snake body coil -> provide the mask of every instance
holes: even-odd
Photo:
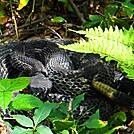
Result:
[[[58,40],[52,39],[50,40],[43,40],[23,41],[11,43],[1,46],[0,47],[0,79],[8,78],[12,78],[20,76],[30,76],[36,79],[35,75],[39,79],[41,75],[41,77],[48,78],[50,83],[51,84],[47,83],[44,87],[46,89],[41,91],[45,94],[41,94],[40,98],[56,102],[64,101],[68,102],[70,98],[72,98],[77,95],[82,93],[86,93],[85,99],[76,110],[76,117],[81,115],[85,110],[89,109],[87,116],[91,115],[94,112],[99,108],[101,114],[105,113],[105,117],[101,116],[104,119],[113,112],[113,102],[103,95],[99,93],[99,92],[92,88],[92,80],[94,79],[105,84],[110,85],[114,80],[114,69],[111,64],[106,62],[97,55],[93,54],[85,54],[68,51],[62,49],[58,47],[56,43],[59,43],[65,45],[69,44],[74,42],[67,40]],[[40,92],[37,85],[36,94]],[[47,94],[45,90],[50,90]],[[39,81],[45,80],[43,78]],[[36,87],[36,84],[33,85]],[[51,85],[52,81],[52,87]],[[44,86],[44,82],[43,83]]]

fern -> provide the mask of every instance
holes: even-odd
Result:
[[[129,30],[124,29],[124,42],[127,42],[126,46],[127,45],[128,46],[132,46],[132,47],[134,51],[134,30],[132,26],[131,26]]]
[[[111,26],[109,29],[105,28],[104,32],[101,27],[95,28],[86,29],[84,32],[84,30],[78,31],[74,31],[77,33],[85,35],[85,36],[87,39],[87,41],[83,39],[80,40],[80,42],[72,44],[66,46],[58,45],[62,48],[67,49],[73,51],[85,53],[91,53],[100,54],[101,57],[106,57],[106,59],[107,61],[114,60],[118,62],[118,67],[119,67],[126,73],[129,78],[134,79],[134,56],[133,52],[134,44],[134,39],[131,37],[134,37],[134,33],[132,27],[131,28],[131,29],[127,31],[127,30],[118,29],[117,25],[114,30]]]

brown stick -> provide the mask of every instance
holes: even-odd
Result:
[[[74,0],[68,0],[68,1],[76,13],[76,14],[81,22],[83,23],[86,22],[86,21],[81,14],[79,10],[73,1]]]

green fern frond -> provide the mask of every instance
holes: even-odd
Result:
[[[134,30],[132,26],[131,26],[129,30],[124,29],[124,42],[127,42],[126,46],[127,45],[128,46],[132,46],[132,47],[134,51]]]
[[[77,31],[72,30],[70,31],[76,32],[76,33],[85,35],[85,37],[87,37],[89,39],[96,39],[96,37],[99,38],[97,37],[102,38],[107,38],[105,39],[109,40],[117,41],[122,44],[127,45],[129,44],[130,47],[130,44],[134,44],[134,38],[132,38],[134,35],[134,31],[133,27],[130,27],[129,31],[124,29],[124,33],[122,29],[118,29],[117,25],[114,30],[112,27],[112,25],[109,29],[105,28],[104,32],[101,27],[86,29],[84,32],[83,30]]]
[[[75,43],[70,45],[65,46],[59,45],[61,48],[67,49],[73,51],[85,53],[91,53],[100,54],[101,57],[106,57],[106,60],[111,61],[109,60],[114,60],[118,62],[118,66],[124,70],[124,72],[128,73],[129,78],[130,78],[134,79],[134,56],[133,52],[132,45],[127,45],[130,43],[129,38],[129,37],[133,35],[129,35],[129,32],[125,32],[125,35],[123,31],[123,30],[118,29],[117,25],[113,31],[113,29],[111,26],[110,29],[107,29],[107,28],[103,31],[101,27],[88,29],[86,31],[80,30],[82,31],[75,31],[75,32],[80,34],[84,34],[87,39],[87,41],[83,39],[81,39],[79,43]],[[127,36],[127,37],[124,36],[128,35]],[[134,33],[133,36],[134,38]]]

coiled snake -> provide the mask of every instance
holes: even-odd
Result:
[[[53,39],[49,40],[45,39],[43,40],[23,41],[10,43],[5,45],[0,46],[0,79],[8,78],[12,78],[22,76],[31,76],[30,91],[33,94],[39,97],[44,100],[47,100],[55,102],[65,101],[69,101],[69,99],[74,97],[82,93],[86,93],[85,95],[85,99],[76,110],[77,111],[75,115],[78,118],[85,110],[90,109],[87,113],[83,118],[85,118],[93,113],[99,108],[103,119],[110,115],[113,110],[114,106],[113,102],[107,97],[103,95],[93,88],[94,87],[98,88],[99,86],[103,89],[103,93],[107,92],[107,88],[112,93],[111,97],[114,101],[118,102],[124,106],[132,107],[134,106],[134,102],[133,98],[123,93],[110,88],[111,87],[107,86],[114,82],[115,75],[113,66],[109,63],[99,57],[99,55],[91,54],[85,54],[73,52],[59,48],[56,43],[66,45],[74,42],[70,40],[60,39]],[[125,96],[125,101],[122,100]]]

